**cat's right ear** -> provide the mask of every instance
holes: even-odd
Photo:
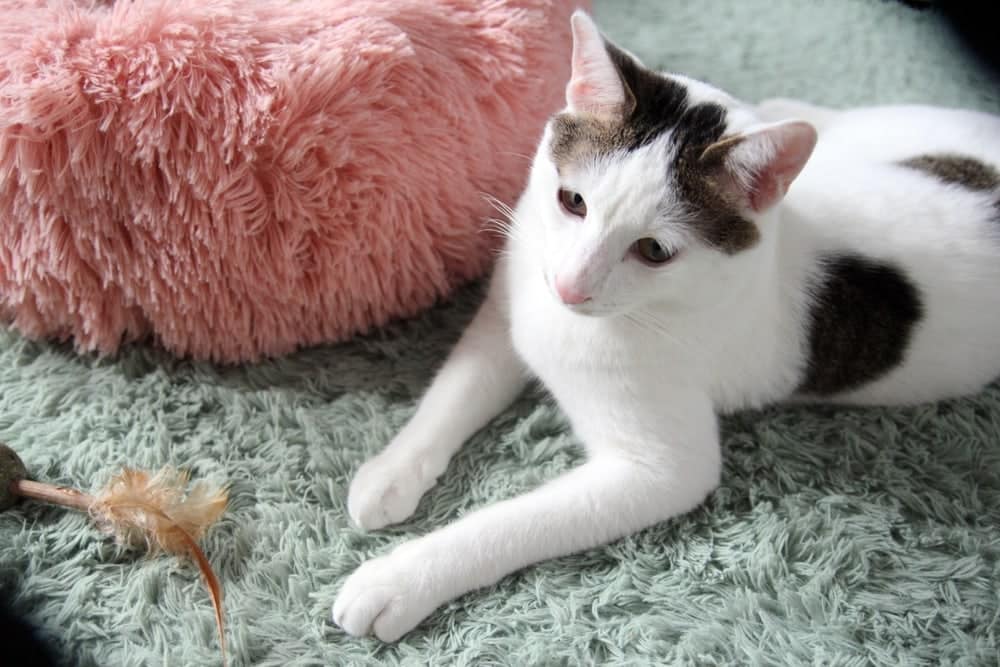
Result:
[[[626,107],[629,93],[606,47],[604,39],[593,20],[582,10],[576,10],[571,19],[573,42],[571,77],[566,89],[566,99],[569,110],[574,113],[582,113],[604,118],[619,116]]]

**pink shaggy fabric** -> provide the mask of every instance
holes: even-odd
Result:
[[[493,214],[484,192],[510,203],[524,183],[531,153],[546,117],[560,106],[568,73],[570,12],[586,2],[563,0],[141,0],[112,2],[0,0],[0,316],[30,336],[72,338],[79,350],[112,353],[124,342],[152,336],[175,354],[231,363],[284,353],[301,345],[340,340],[394,318],[412,315],[488,268],[495,239],[482,229]]]

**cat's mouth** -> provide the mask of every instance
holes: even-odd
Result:
[[[566,308],[572,312],[577,314],[589,316],[598,316],[603,315],[602,309],[594,305],[592,301],[578,304],[561,304]]]
[[[603,305],[598,303],[594,299],[590,299],[576,303],[566,303],[550,282],[548,292],[555,303],[572,313],[579,315],[591,317],[599,317],[609,315],[614,313],[614,309],[610,309]]]

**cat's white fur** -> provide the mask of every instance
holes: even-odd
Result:
[[[755,247],[729,256],[700,244],[672,222],[675,201],[662,174],[663,145],[658,142],[624,155],[612,168],[600,163],[559,176],[550,156],[551,127],[540,144],[527,188],[516,209],[507,250],[498,262],[486,301],[422,399],[413,418],[384,450],[361,467],[352,483],[347,504],[353,521],[369,530],[407,519],[464,441],[509,404],[533,376],[541,379],[565,412],[589,459],[581,466],[524,495],[488,506],[363,564],[344,583],[333,610],[335,622],[350,633],[394,641],[447,600],[489,584],[529,564],[603,544],[697,507],[720,481],[717,413],[792,399],[807,359],[805,316],[818,257],[842,249],[897,265],[920,290],[926,314],[914,333],[903,364],[880,379],[832,400],[853,403],[910,403],[975,392],[1000,373],[1000,235],[995,192],[979,192],[939,182],[924,173],[892,164],[915,155],[937,152],[958,153],[1000,165],[1000,118],[980,113],[913,106],[834,111],[780,99],[751,108],[704,84],[679,77],[693,98],[720,101],[730,109],[728,133],[762,131],[766,140],[778,120],[799,119],[820,130],[816,148],[781,204],[751,215],[762,235]],[[627,255],[627,247],[638,238],[653,235],[682,254],[663,268],[650,268]],[[570,276],[593,300],[575,307],[561,303],[552,285],[556,274]],[[555,194],[560,186],[587,194],[587,220],[574,219],[559,208]],[[578,50],[594,49],[600,33],[580,12],[573,18]],[[763,140],[741,160],[771,159],[776,148]]]

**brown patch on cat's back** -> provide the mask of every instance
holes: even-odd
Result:
[[[917,156],[900,162],[902,166],[921,171],[938,179],[943,182],[962,186],[972,190],[982,191],[1000,188],[1000,173],[992,166],[974,158],[956,154],[934,154]]]
[[[863,256],[846,254],[820,258],[821,274],[810,288],[813,297],[807,320],[808,361],[797,393],[809,396],[830,396],[857,389],[881,378],[904,363],[915,331],[925,316],[924,299],[917,284],[901,269],[889,263],[874,261]]]

